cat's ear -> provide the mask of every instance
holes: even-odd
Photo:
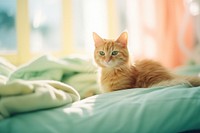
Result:
[[[93,39],[95,43],[95,47],[97,47],[103,44],[104,43],[104,39],[101,38],[97,33],[93,32]]]
[[[121,34],[116,41],[117,42],[123,45],[123,46],[127,46],[128,37],[128,33],[126,32],[125,32],[121,33]]]

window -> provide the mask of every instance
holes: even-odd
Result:
[[[31,52],[36,52],[53,51],[57,51],[61,49],[62,41],[61,42],[62,38],[61,32],[62,26],[62,1],[60,0],[29,0],[29,9],[30,29],[31,29],[30,34],[30,46]]]
[[[8,18],[2,21],[2,17],[0,15],[0,23],[4,22],[3,26],[0,24],[0,51],[7,50],[17,51],[18,53],[12,55],[8,58],[15,64],[21,64],[31,58],[44,53],[49,52],[56,55],[62,56],[73,53],[83,53],[89,55],[93,54],[94,43],[92,36],[92,32],[96,32],[104,38],[117,38],[123,30],[127,29],[129,32],[129,46],[132,53],[140,52],[140,50],[135,50],[143,47],[139,43],[140,32],[138,29],[138,23],[140,23],[138,19],[139,15],[138,11],[139,11],[136,0],[124,0],[126,1],[118,0],[114,1],[100,0],[29,0],[0,0],[0,9],[8,14]],[[7,37],[3,34],[6,26],[7,26],[6,32]],[[16,31],[15,29],[15,19],[16,21]],[[17,8],[17,14],[15,13]],[[16,37],[16,33],[17,31],[17,39]]]
[[[89,54],[89,55],[93,53],[94,44],[92,36],[92,32],[96,32],[103,37],[107,38],[110,37],[116,37],[109,33],[115,33],[115,35],[119,35],[120,32],[117,27],[121,24],[117,22],[116,16],[114,8],[115,8],[116,2],[104,0],[89,0],[85,1],[79,0],[15,0],[0,0],[2,4],[0,5],[5,5],[9,3],[11,5],[5,10],[8,12],[12,9],[14,21],[16,17],[16,30],[15,29],[15,25],[8,27],[12,29],[12,39],[8,39],[10,38],[1,36],[1,38],[5,38],[11,41],[15,41],[12,44],[12,50],[17,50],[17,53],[7,56],[3,55],[10,60],[15,64],[21,64],[31,59],[31,58],[44,53],[49,52],[56,55],[63,56],[72,53],[80,53]],[[4,43],[1,47],[8,50],[9,45]],[[124,17],[122,13],[120,17]],[[16,8],[18,13],[16,15]],[[17,40],[16,37],[16,33],[17,31]],[[123,6],[125,4],[122,2]],[[2,52],[0,53],[2,56]]]
[[[16,28],[15,24],[16,16],[16,0],[0,0],[0,51],[1,53],[5,53],[16,52],[17,48],[16,37]]]

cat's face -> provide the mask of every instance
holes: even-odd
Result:
[[[125,32],[124,31],[116,41],[112,40],[103,39],[98,35],[95,33],[93,33],[94,40],[95,44],[94,58],[96,63],[101,67],[105,68],[111,68],[119,66],[127,63],[129,59],[129,55],[127,47],[127,33]]]

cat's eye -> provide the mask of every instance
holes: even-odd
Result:
[[[112,55],[117,55],[118,53],[118,51],[114,51],[113,50]]]
[[[102,57],[103,56],[106,54],[102,51],[99,51],[99,53]]]

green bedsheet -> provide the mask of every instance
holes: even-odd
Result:
[[[190,88],[186,85],[178,85],[178,86],[163,88],[139,89],[132,89],[114,92],[93,96],[66,106],[53,109],[45,110],[23,114],[21,114],[11,117],[0,122],[0,132],[3,133],[70,133],[174,133],[200,129],[200,87],[196,87]]]

